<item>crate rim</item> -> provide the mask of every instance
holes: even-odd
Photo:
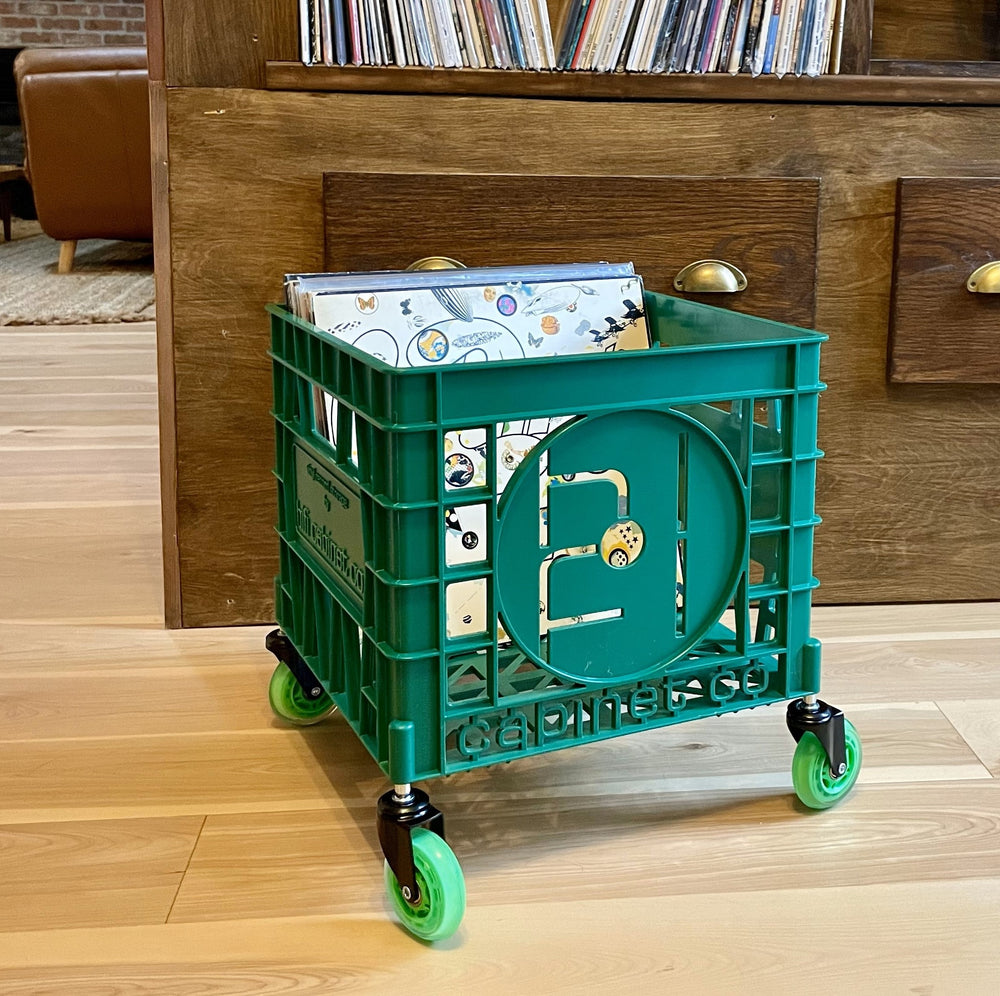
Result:
[[[830,337],[825,333],[697,302],[693,302],[645,290],[644,295],[647,305],[647,322],[654,320],[655,309],[665,307],[672,309],[680,305],[693,316],[736,322],[742,326],[766,327],[775,334],[749,339],[731,335],[723,340],[678,343],[673,345],[655,341],[645,350],[620,350],[550,356],[526,357],[509,360],[492,360],[421,367],[399,367],[388,364],[331,333],[293,314],[284,304],[271,302],[265,305],[266,312],[329,344],[378,372],[391,375],[418,376],[459,367],[473,369],[513,369],[550,364],[613,362],[638,355],[682,354],[793,346],[799,344],[820,344]],[[290,360],[269,349],[268,356],[286,365]]]

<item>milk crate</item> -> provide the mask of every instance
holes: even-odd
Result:
[[[818,700],[821,644],[810,635],[815,482],[821,334],[651,292],[643,296],[653,345],[647,350],[398,369],[271,305],[280,573],[275,586],[278,629],[267,640],[279,663],[269,688],[273,709],[290,722],[311,723],[338,709],[394,785],[377,806],[389,894],[406,928],[422,938],[445,938],[457,928],[466,904],[461,868],[444,840],[443,817],[413,783],[544,752],[787,700],[787,724],[797,742],[792,783],[804,804],[825,809],[849,792],[860,768],[860,742],[840,711]],[[512,431],[547,422],[559,425],[508,467]],[[462,441],[471,439],[485,466],[481,479],[462,481]],[[466,552],[454,558],[456,536]]]

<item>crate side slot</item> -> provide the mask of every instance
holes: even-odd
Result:
[[[439,584],[436,580],[429,583],[403,585],[385,582],[369,571],[369,589],[373,614],[371,627],[377,642],[386,644],[398,655],[418,655],[439,651],[439,615],[443,608],[439,603]]]
[[[407,503],[432,502],[438,499],[440,480],[443,469],[437,457],[437,433],[433,429],[424,431],[398,432],[368,423],[364,432],[359,436],[360,462],[373,493],[386,503],[398,504]]]
[[[366,554],[368,565],[383,580],[413,581],[434,580],[439,574],[437,541],[438,521],[442,516],[437,506],[406,508],[372,502],[370,506],[371,520],[370,538],[366,540]]]

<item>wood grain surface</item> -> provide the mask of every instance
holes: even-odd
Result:
[[[872,51],[872,37],[875,0],[856,0],[846,6],[841,47],[841,73],[863,76],[869,74]]]
[[[747,290],[734,294],[677,294],[690,299],[809,328],[814,322],[819,182],[812,178],[758,178],[537,176],[332,172],[324,173],[325,267],[330,270],[403,269],[421,256],[448,255],[469,266],[522,264],[593,259],[634,262],[647,290],[676,294],[672,281],[684,266],[704,258],[722,259],[739,268],[747,277]]]
[[[996,387],[934,387],[885,384],[897,182],[901,175],[997,174],[1000,119],[991,108],[910,108],[748,104],[601,103],[183,89],[166,91],[171,155],[170,182],[173,374],[175,378],[177,460],[163,470],[167,481],[176,469],[177,572],[167,579],[184,602],[179,622],[189,626],[260,622],[271,618],[276,555],[265,302],[280,299],[282,274],[324,267],[323,173],[495,173],[539,178],[558,175],[766,179],[821,177],[815,325],[832,336],[824,348],[823,377],[831,387],[821,400],[820,443],[828,455],[819,468],[818,507],[825,521],[817,533],[815,562],[821,602],[989,599],[1000,593],[997,504],[999,395]],[[656,239],[658,226],[652,217],[642,237]],[[638,211],[623,199],[622,211]]]
[[[1000,61],[930,61],[895,59],[877,59],[870,62],[869,73],[875,75],[924,77],[930,89],[930,79],[971,78],[995,79],[1000,77]]]
[[[998,58],[997,7],[989,0],[929,0],[916,5],[903,0],[876,0],[873,24],[872,57],[877,58],[918,60],[994,60]]]
[[[965,282],[978,267],[1000,258],[1000,241],[995,224],[1000,208],[1000,178],[907,178],[899,180],[889,375],[895,383],[1000,383],[1000,350],[996,341],[1000,316],[1000,295],[969,292]]]
[[[178,545],[176,399],[173,315],[172,251],[169,186],[169,146],[166,115],[167,88],[165,83],[153,77],[150,84],[152,187],[154,202],[154,255],[159,264],[154,267],[155,290],[157,305],[157,347],[159,432],[161,460],[160,493],[161,497],[162,557],[164,573],[164,613],[168,625],[179,626],[182,620],[181,591],[176,581],[180,574]],[[162,0],[150,0],[157,6]]]
[[[169,86],[208,86],[253,87],[262,85],[266,60],[298,58],[298,8],[295,2],[266,0],[223,0],[207,4],[192,0],[149,0],[160,7],[154,19],[153,49],[162,52],[163,79]],[[159,69],[160,60],[158,55],[153,61],[154,68]]]
[[[806,812],[791,795],[791,743],[780,707],[709,719],[470,772],[428,784],[465,871],[469,909],[456,936],[429,946],[407,936],[387,908],[373,804],[387,786],[379,769],[340,716],[309,730],[284,726],[269,713],[265,691],[274,660],[264,649],[265,627],[169,630],[161,626],[158,590],[136,585],[127,602],[118,599],[120,564],[94,549],[127,550],[136,563],[159,564],[155,527],[136,529],[134,517],[157,511],[155,482],[131,497],[119,487],[136,434],[156,431],[156,408],[135,409],[131,378],[154,360],[150,327],[119,333],[98,328],[13,331],[0,336],[0,372],[48,388],[19,393],[20,406],[0,409],[0,442],[46,466],[32,496],[19,469],[0,459],[0,515],[18,514],[0,545],[0,752],[0,992],[17,996],[105,996],[112,994],[411,992],[593,993],[627,985],[639,992],[695,994],[777,992],[795,975],[822,973],[824,983],[860,993],[951,992],[993,994],[1000,982],[995,916],[1000,902],[1000,742],[995,685],[1000,652],[1000,604],[825,607],[814,612],[813,634],[824,641],[823,696],[843,708],[862,735],[865,763],[853,795],[828,812]],[[100,507],[76,494],[80,464],[50,460],[52,444],[69,441],[105,454],[88,472],[116,496]],[[58,556],[9,543],[14,533],[59,535]],[[81,385],[100,376],[104,390],[80,393]],[[66,576],[80,580],[69,598]]]
[[[165,41],[163,27],[163,0],[145,0],[145,25],[148,73],[150,81],[154,83],[163,83],[165,76]]]
[[[590,100],[725,101],[738,102],[933,105],[995,105],[1000,102],[1000,84],[988,74],[955,74],[953,79],[936,72],[931,63],[926,74],[913,71],[907,76],[870,74],[863,22],[859,22],[846,41],[844,72],[860,75],[787,76],[783,77],[716,74],[644,74],[447,69],[352,66],[338,67],[306,66],[299,62],[269,62],[262,68],[264,85],[269,89],[295,91],[336,91],[377,94],[426,94]],[[914,68],[922,63],[908,63]]]
[[[167,925],[123,930],[82,929],[63,932],[58,952],[52,951],[49,931],[29,932],[0,941],[0,959],[12,966],[4,975],[6,991],[17,996],[90,996],[109,991],[301,993],[406,991],[431,994],[450,988],[503,989],[528,993],[583,993],[629,986],[637,991],[706,995],[783,989],[790,975],[820,973],[827,984],[860,992],[919,991],[987,994],[995,991],[997,956],[991,937],[1000,890],[989,877],[974,881],[809,888],[808,884],[773,891],[675,897],[608,897],[596,902],[537,900],[526,917],[524,905],[496,903],[471,908],[460,938],[432,947],[418,946],[381,913]],[[922,911],[929,911],[927,927],[920,929]]]
[[[52,822],[0,828],[5,864],[4,884],[0,888],[0,932],[81,927],[120,927],[135,924],[161,924],[169,913],[204,821],[202,816],[166,818]]]

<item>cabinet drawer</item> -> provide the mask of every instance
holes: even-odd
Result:
[[[813,325],[815,310],[815,274],[819,180],[812,178],[743,178],[377,173],[325,173],[324,177],[325,265],[332,270],[403,268],[420,257],[440,255],[455,258],[470,266],[586,260],[633,261],[647,288],[807,327]],[[734,293],[678,294],[673,279],[686,265],[701,259],[723,259],[747,275],[747,289]]]
[[[889,357],[889,380],[899,383],[1000,383],[1000,293],[972,293],[966,286],[968,278],[983,265],[1000,258],[1000,178],[901,178],[898,185],[896,238]],[[1000,271],[995,286],[1000,292]]]

